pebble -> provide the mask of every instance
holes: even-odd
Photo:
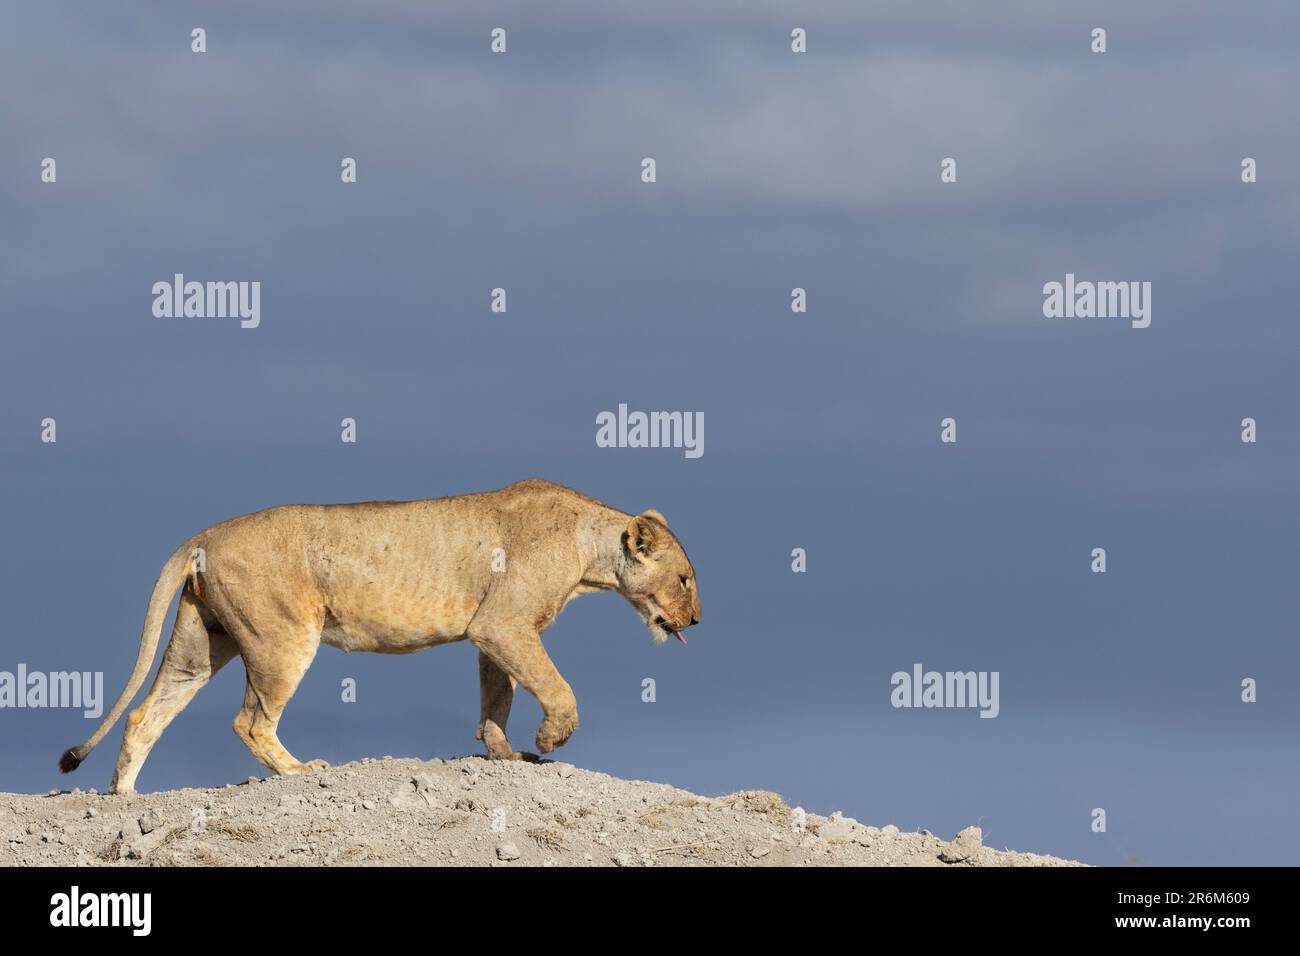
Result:
[[[982,830],[978,827],[971,826],[964,829],[957,834],[953,841],[939,852],[939,859],[946,863],[956,863],[966,861],[982,847]]]
[[[845,818],[840,811],[835,811],[830,818],[820,829],[818,835],[823,839],[829,842],[841,842],[851,839],[857,822],[851,818]]]

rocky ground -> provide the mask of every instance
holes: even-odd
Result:
[[[191,789],[123,797],[72,790],[41,796],[0,794],[0,866],[197,866],[444,865],[455,866],[830,866],[1069,866],[1070,860],[983,847],[980,829],[969,826],[949,842],[923,830],[915,833],[863,825],[837,813],[827,818],[789,807],[775,792],[749,791],[709,799],[664,784],[624,780],[559,762],[502,763],[471,757],[451,760],[382,759],[347,764],[309,775],[258,780],[219,789]]]

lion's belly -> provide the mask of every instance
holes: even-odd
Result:
[[[364,651],[399,654],[416,652],[430,647],[463,639],[478,602],[460,601],[430,601],[426,606],[394,608],[388,613],[346,607],[332,607],[327,615],[321,634],[322,642],[345,651]]]

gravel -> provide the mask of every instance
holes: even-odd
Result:
[[[754,790],[708,798],[661,783],[626,780],[560,763],[492,762],[469,756],[455,760],[369,759],[299,776],[269,778],[216,789],[189,789],[123,797],[76,791],[43,796],[0,794],[0,866],[323,866],[390,865],[501,866],[1079,866],[1059,858],[986,848],[981,830],[968,826],[949,843],[929,833],[867,826],[837,812],[828,817],[789,807],[777,793]]]

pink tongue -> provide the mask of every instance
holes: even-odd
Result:
[[[680,632],[676,631],[672,631],[677,640],[685,645],[687,643],[685,639]]]

